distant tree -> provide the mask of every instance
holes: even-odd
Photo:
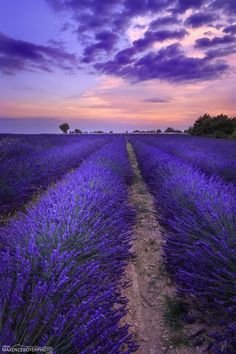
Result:
[[[67,134],[69,129],[70,129],[69,124],[68,123],[64,123],[59,126],[59,127],[61,131],[65,134]]]
[[[92,131],[89,133],[96,134],[104,134],[106,133],[102,130],[94,130],[96,131]]]
[[[139,130],[135,130],[131,133],[136,134],[140,134],[142,132]]]
[[[82,134],[82,130],[76,128],[74,132],[76,133],[74,134]]]
[[[165,131],[165,133],[174,133],[175,131],[175,129],[171,127],[168,127]]]
[[[236,139],[236,128],[235,128],[231,136],[232,139]]]
[[[110,132],[109,130],[109,134],[113,134],[113,133],[112,129]]]
[[[212,117],[207,113],[203,114],[205,115],[199,117],[195,122],[192,128],[191,133],[194,135],[200,135],[211,134],[212,132],[212,126],[211,128],[212,121]]]
[[[236,118],[229,118],[227,115],[221,114],[217,116],[212,118],[212,125],[213,135],[215,132],[219,132],[226,135],[232,135],[236,126]]]
[[[158,129],[154,132],[157,134],[158,134],[162,133],[162,130],[160,129]]]
[[[235,117],[231,118],[226,115],[222,114],[213,117],[206,113],[202,116],[199,117],[195,122],[193,126],[194,127],[189,128],[189,130],[190,134],[194,135],[205,136],[203,135],[213,136],[219,138],[226,138],[232,136],[236,127],[236,119]]]

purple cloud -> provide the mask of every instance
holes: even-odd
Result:
[[[136,49],[134,47],[130,47],[118,52],[115,56],[114,61],[115,65],[125,65],[130,63],[134,61],[133,57],[136,53]]]
[[[91,1],[85,0],[58,0],[55,7],[54,2],[48,0],[44,0],[55,10],[66,11],[71,14],[74,21],[78,23],[77,33],[79,38],[86,38],[89,34],[107,30],[117,34],[120,33],[124,33],[134,17],[141,15],[150,15],[156,12],[161,12],[167,9],[174,4],[176,0],[115,0],[95,0]]]
[[[236,34],[236,24],[232,25],[231,25],[224,28],[224,31],[225,33]]]
[[[49,72],[55,67],[60,68],[66,71],[72,72],[77,66],[77,61],[75,55],[68,53],[59,47],[48,46],[38,45],[28,42],[11,38],[7,36],[0,32],[0,70],[2,73],[11,75],[21,70],[39,70]]]
[[[103,32],[98,32],[95,36],[96,43],[88,46],[84,49],[83,57],[82,62],[87,63],[89,63],[93,61],[95,57],[95,55],[102,51],[108,52],[112,50],[117,41],[118,36],[112,32],[108,31],[101,31]]]
[[[206,3],[206,0],[178,0],[176,8],[175,7],[174,12],[183,13],[184,13],[189,9],[200,9],[203,4]]]
[[[218,58],[223,57],[227,57],[225,56],[231,55],[235,53],[236,53],[236,44],[232,44],[234,45],[230,45],[222,48],[213,49],[209,49],[211,50],[206,51],[206,56],[210,59]]]
[[[230,68],[226,63],[219,61],[214,61],[208,58],[209,57],[201,58],[187,57],[181,48],[179,44],[173,44],[160,50],[157,53],[151,52],[145,55],[141,58],[125,66],[120,65],[119,61],[109,61],[102,64],[97,64],[97,69],[107,74],[111,74],[123,77],[135,81],[141,81],[153,79],[158,79],[173,82],[177,82],[198,81],[214,79],[219,77]]]
[[[141,100],[144,102],[151,103],[167,103],[171,101],[171,99],[169,98],[163,98],[155,97],[153,98],[149,98]]]
[[[222,37],[215,37],[212,39],[210,39],[206,37],[201,38],[196,40],[195,45],[196,48],[206,49],[212,47],[220,45],[226,45],[230,44],[235,43],[236,39],[236,37],[235,37],[231,35],[226,35]]]
[[[134,28],[139,29],[144,29],[146,26],[145,25],[137,24],[134,26]]]
[[[173,16],[165,16],[163,17],[159,17],[151,22],[149,28],[152,30],[156,30],[158,27],[168,25],[173,25],[180,24],[181,22],[177,17]]]
[[[149,47],[155,42],[163,42],[170,39],[182,39],[187,35],[187,31],[185,29],[182,29],[178,30],[162,30],[154,32],[155,31],[146,31],[143,38],[137,40],[133,42],[133,47],[137,50],[138,49],[142,51]]]
[[[172,31],[168,30],[164,30],[155,32],[150,31],[146,31],[143,38],[140,39],[133,42],[133,46],[120,51],[116,54],[114,58],[113,63],[111,61],[109,62],[111,66],[112,67],[118,65],[125,65],[130,63],[134,61],[134,55],[140,54],[141,52],[146,50],[147,49],[155,42],[163,42],[169,39],[180,39],[184,37],[187,33],[186,30],[182,29],[180,30]],[[96,51],[96,46],[91,48],[92,51]],[[99,67],[96,65],[95,63],[95,67]]]
[[[183,29],[175,31],[165,30],[154,32],[150,31],[146,31],[144,37],[140,39],[133,42],[133,46],[120,51],[116,54],[114,58],[113,63],[111,61],[109,62],[111,66],[118,65],[125,65],[130,63],[134,61],[134,55],[137,55],[149,48],[154,42],[163,42],[169,39],[181,39],[188,33]]]
[[[232,15],[232,13],[236,13],[236,1],[234,0],[212,0],[214,1],[210,2],[210,6],[213,10],[217,10],[221,9],[226,13],[230,15]]]
[[[146,80],[155,78],[175,82],[210,80],[216,78],[229,69],[228,64],[216,58],[224,57],[230,54],[225,48],[220,50],[218,56],[214,49],[216,48],[233,46],[235,39],[232,34],[234,29],[227,29],[223,15],[221,21],[221,26],[225,27],[225,36],[210,39],[206,37],[197,39],[195,44],[195,48],[201,49],[205,56],[201,58],[188,56],[181,48],[181,41],[188,34],[186,27],[197,28],[206,25],[210,25],[218,18],[220,13],[224,12],[226,19],[236,11],[236,0],[230,0],[112,0],[57,0],[56,11],[66,12],[66,18],[70,14],[73,23],[76,27],[76,33],[82,49],[81,63],[89,65],[89,69],[93,68],[99,72],[120,76],[132,80]],[[137,21],[138,16],[146,16],[156,14],[156,18],[149,24],[148,30],[144,33],[143,37],[136,40],[128,46],[127,41],[127,30],[131,25],[141,29],[145,28],[142,23],[134,23],[133,20]],[[155,42],[163,43],[163,48],[156,52],[148,52]],[[188,9],[195,11],[184,21],[181,17]],[[175,45],[164,47],[166,41],[171,39],[177,41]],[[53,2],[46,0],[53,8]]]
[[[236,11],[236,0],[146,0],[86,0],[57,0],[57,2],[49,0],[45,0],[49,5],[57,11],[65,11],[71,14],[74,21],[78,23],[78,27],[77,32],[79,36],[83,36],[94,31],[104,31],[105,29],[117,34],[125,31],[134,17],[141,16],[150,15],[154,13],[158,13],[158,18],[151,23],[150,29],[156,29],[156,26],[179,24],[178,14],[184,13],[189,9],[200,10],[200,14],[193,14],[189,20],[196,27],[202,20],[205,24],[208,20],[211,21],[219,9],[227,13]],[[172,15],[163,15],[168,12]]]
[[[185,23],[188,26],[190,26],[194,28],[197,28],[210,23],[216,19],[216,15],[213,13],[197,12],[199,13],[194,13],[188,17]]]

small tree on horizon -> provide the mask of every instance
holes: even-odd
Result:
[[[168,127],[165,131],[165,133],[171,133],[175,132],[175,129],[171,127]]]
[[[67,134],[69,129],[70,129],[69,124],[68,123],[64,123],[59,126],[59,127],[61,131],[65,134]]]
[[[82,130],[77,128],[76,128],[74,132],[77,134],[82,134]]]

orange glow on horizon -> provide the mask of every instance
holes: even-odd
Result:
[[[183,85],[179,85],[153,80],[134,84],[130,84],[122,79],[110,76],[101,76],[96,81],[94,87],[85,91],[79,97],[65,97],[64,99],[45,97],[31,99],[27,99],[22,98],[17,100],[0,101],[1,113],[1,117],[18,118],[33,118],[31,117],[66,119],[75,121],[86,120],[89,122],[104,121],[110,126],[112,122],[123,121],[124,130],[129,123],[145,126],[148,128],[153,127],[160,127],[172,125],[177,128],[190,126],[198,116],[207,112],[211,114],[218,114],[223,112],[232,116],[235,115],[236,104],[232,92],[236,80],[232,77],[228,79],[228,87],[229,93],[221,84],[221,80],[216,80],[211,82],[191,83]],[[147,100],[156,97],[167,101],[165,102],[151,102]]]

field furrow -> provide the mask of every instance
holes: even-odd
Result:
[[[131,330],[135,335],[139,347],[136,354],[178,354],[201,353],[201,351],[192,349],[182,344],[183,336],[187,337],[182,330],[172,331],[165,320],[165,314],[167,310],[167,299],[175,297],[175,288],[168,275],[164,270],[163,249],[164,242],[163,237],[163,230],[157,220],[153,197],[149,191],[147,186],[140,173],[139,167],[132,146],[128,144],[129,155],[134,174],[134,179],[130,189],[130,201],[136,211],[136,222],[133,228],[134,237],[133,250],[135,257],[128,266],[126,276],[126,280],[130,282],[131,286],[126,289],[125,293],[129,301],[128,306],[128,313],[124,318],[131,326]],[[174,349],[173,340],[179,341]]]

